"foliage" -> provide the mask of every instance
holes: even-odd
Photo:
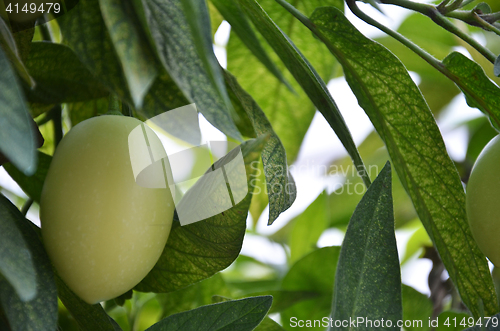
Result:
[[[404,324],[404,330],[481,330],[476,322],[485,317],[499,318],[497,293],[487,260],[472,237],[467,220],[464,187],[480,150],[500,131],[500,46],[500,8],[496,1],[444,0],[438,4],[404,0],[365,0],[381,11],[393,4],[411,11],[395,31],[377,22],[366,5],[359,9],[357,0],[296,0],[291,4],[284,0],[74,0],[66,2],[67,13],[18,23],[0,5],[0,165],[25,195],[0,178],[0,225],[0,330],[238,330],[351,329],[341,322],[359,319],[387,322],[382,329],[401,329],[397,321],[422,321],[422,325]],[[64,134],[83,120],[106,113],[135,117],[143,121],[194,102],[202,116],[231,142],[240,144],[246,170],[249,194],[226,212],[183,227],[176,217],[162,256],[147,276],[128,293],[98,305],[87,305],[61,280],[46,254],[37,223],[36,211],[52,156]],[[291,168],[303,161],[301,148],[316,112],[329,125],[346,151],[337,157],[333,150],[321,180],[342,177],[341,185],[314,196],[301,188]],[[466,153],[462,160],[453,155],[439,125],[442,113],[456,115],[450,107],[458,96],[484,115],[455,124],[466,136]],[[332,79],[344,79],[374,127],[361,143],[355,144],[356,123],[348,125],[335,99],[343,97],[327,86]],[[422,259],[431,260],[430,297],[401,282],[401,267]],[[242,254],[246,237],[273,243],[287,258],[279,264],[272,263],[274,251],[265,252],[269,260]],[[344,14],[345,6],[360,19],[385,33],[372,39],[359,32],[357,23]],[[226,48],[227,66],[213,50],[214,33],[230,33]],[[309,205],[285,224],[280,221],[295,201],[309,200]],[[343,236],[342,246],[323,245],[321,241],[332,231]],[[398,254],[396,234],[411,231],[404,254]],[[275,230],[273,234],[265,234],[257,227],[261,219]],[[374,329],[364,323],[354,329]],[[362,187],[361,193],[349,189]],[[234,157],[234,150],[224,158]]]

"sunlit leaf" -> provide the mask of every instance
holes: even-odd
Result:
[[[305,291],[316,292],[318,296],[298,303],[287,309],[281,312],[282,323],[285,330],[297,330],[292,321],[303,320],[319,320],[330,315],[335,276],[340,251],[340,247],[326,247],[315,250],[297,261],[290,269],[283,279],[282,284],[282,289],[289,291]],[[324,330],[324,327],[316,327],[306,328],[309,330]]]
[[[476,107],[488,116],[493,126],[500,132],[500,88],[496,85],[487,77],[482,69],[479,65],[462,54],[457,52],[453,52],[443,60],[443,64],[453,77],[453,79],[465,95],[468,105],[472,107]]]
[[[311,252],[316,248],[316,244],[322,233],[328,226],[328,196],[326,192],[322,192],[314,202],[309,205],[305,211],[291,221],[294,222],[289,238],[290,252],[290,258],[289,262],[293,263],[303,256]]]
[[[340,11],[334,8],[322,8],[315,11],[311,19],[319,35],[343,66],[347,81],[385,143],[403,186],[411,197],[418,215],[434,243],[446,268],[459,291],[463,301],[477,318],[479,314],[478,301],[483,300],[486,312],[491,315],[498,311],[495,292],[486,260],[473,239],[468,225],[465,210],[465,194],[456,169],[448,155],[441,135],[433,117],[418,89],[399,60],[382,46],[366,38],[356,30]]]
[[[408,286],[402,284],[403,319],[404,321],[408,321],[406,325],[404,325],[404,329],[408,331],[418,330],[419,331],[431,330],[428,322],[430,317],[432,317],[433,307],[431,300],[427,296]]]
[[[187,287],[176,291],[163,294],[157,294],[156,298],[159,302],[162,308],[162,316],[165,317],[177,313],[193,309],[204,305],[213,304],[212,297],[216,295],[226,297],[231,295],[221,274],[218,273],[211,277]]]

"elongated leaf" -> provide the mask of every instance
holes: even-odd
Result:
[[[282,290],[291,291],[306,291],[319,294],[308,300],[301,301],[281,312],[281,317],[284,328],[288,330],[296,330],[298,325],[294,324],[299,320],[319,320],[330,315],[334,284],[340,250],[340,247],[333,246],[331,247],[324,247],[313,251],[297,261],[290,269],[283,279],[282,284]],[[316,325],[307,328],[307,330],[319,330],[324,331],[325,327]]]
[[[157,70],[155,66],[155,58],[145,35],[142,30],[140,22],[134,11],[133,5],[130,1],[110,0],[100,0],[99,2],[103,17],[118,57],[119,57],[132,99],[136,108],[141,108],[144,97],[155,78],[157,74]]]
[[[356,30],[340,11],[334,8],[322,8],[315,11],[311,19],[317,30],[316,32],[342,64],[348,83],[385,143],[403,186],[412,199],[417,213],[434,243],[453,281],[458,288],[463,301],[475,316],[479,316],[479,298],[483,300],[487,314],[491,315],[497,312],[496,296],[486,260],[474,241],[467,222],[465,210],[465,195],[457,170],[447,154],[444,143],[434,119],[419,91],[402,64],[384,47],[366,38]]]
[[[402,284],[403,317],[403,321],[412,321],[411,325],[405,325],[404,329],[408,331],[418,330],[419,331],[431,330],[428,321],[432,317],[433,307],[431,300],[427,296],[408,286]]]
[[[258,103],[270,121],[275,131],[281,139],[287,153],[287,158],[290,163],[296,159],[303,139],[317,110],[301,87],[276,55],[269,43],[258,34],[261,45],[266,51],[295,91],[295,93],[292,92],[264,66],[258,58],[252,55],[254,48],[248,49],[233,24],[227,50],[227,56],[228,70],[237,77],[240,84]],[[262,0],[258,2],[273,20],[288,36],[326,82],[330,80],[339,66],[337,62],[332,58],[327,49],[319,40],[312,38],[309,30],[300,24],[296,24],[296,20],[292,17],[285,14],[284,9],[274,0]],[[307,14],[311,14],[316,7],[330,5],[343,9],[344,1],[340,0],[297,0],[293,2]],[[259,197],[263,196],[257,195],[254,199]],[[228,22],[230,17],[226,16]]]
[[[293,263],[303,256],[311,252],[316,248],[316,244],[324,230],[328,227],[328,217],[327,210],[328,196],[326,192],[322,192],[315,201],[308,206],[307,209],[293,220],[294,224],[289,238],[290,252],[290,263]],[[342,205],[342,209],[346,206]]]
[[[149,119],[161,114],[169,110],[187,105],[189,102],[171,78],[165,73],[161,73],[156,79],[145,98],[144,99],[144,103],[142,109],[138,110],[139,114],[144,116]]]
[[[186,0],[181,0],[182,5],[186,18],[186,20],[190,27],[192,36],[198,55],[201,60],[214,88],[215,88],[226,105],[227,110],[231,110],[232,106],[227,93],[221,69],[213,50],[213,43],[211,31],[209,27],[211,28],[209,12],[206,1]]]
[[[131,101],[130,93],[128,89],[128,84],[119,59],[116,53],[100,10],[99,0],[86,0],[80,2],[76,7],[66,14],[57,19],[58,21],[64,41],[69,47],[73,49],[81,61],[100,82],[123,99]]]
[[[3,196],[0,199],[0,277],[3,276],[10,284],[22,301],[28,301],[34,298],[37,292],[36,283],[36,272],[30,251],[17,225],[18,210]]]
[[[443,60],[443,63],[450,73],[454,75],[453,79],[466,97],[467,102],[469,106],[477,108],[489,117],[490,121],[497,131],[500,131],[500,90],[486,75],[481,67],[475,62],[469,59],[462,54],[457,52],[453,52]]]
[[[8,163],[3,166],[9,174],[17,183],[23,190],[26,194],[36,202],[39,203],[44,181],[50,165],[52,157],[41,152],[38,152],[38,164],[37,171],[31,176],[27,176],[21,172],[11,164]]]
[[[282,327],[268,316],[266,316],[258,326],[253,330],[258,331],[280,331],[284,330]],[[227,298],[222,296],[214,296],[212,299],[214,303],[217,303],[230,301],[231,300]],[[273,295],[273,304],[276,298]]]
[[[262,157],[266,179],[269,202],[269,214],[268,225],[271,225],[279,215],[282,212],[289,208],[296,198],[296,188],[295,183],[288,169],[286,154],[285,150],[279,138],[274,131],[271,125],[263,112],[250,95],[244,91],[233,76],[226,72],[226,80],[229,87],[239,101],[245,113],[241,115],[248,117],[257,135],[270,134],[269,141],[263,150]],[[237,106],[236,109],[241,109]]]
[[[334,294],[332,308],[332,317],[334,321],[355,320],[359,317],[369,320],[381,320],[392,321],[392,327],[386,327],[385,330],[398,330],[396,323],[402,316],[401,279],[394,227],[394,221],[391,188],[391,165],[387,163],[359,203],[349,223],[341,250],[335,279]],[[371,330],[367,325],[362,326],[358,325],[357,330]],[[349,328],[336,326],[329,329],[333,330],[343,330]]]
[[[342,116],[323,81],[316,71],[288,37],[280,29],[271,19],[255,0],[239,0],[242,7],[250,18],[255,26],[273,48],[283,62],[314,104],[325,118],[337,135],[351,157],[356,167],[362,175],[366,173],[363,163],[350,133]],[[364,175],[363,179],[369,185],[369,178]]]
[[[186,97],[190,103],[195,103],[199,109],[210,123],[227,135],[239,139],[240,135],[233,121],[224,96],[224,92],[214,85],[215,71],[207,72],[204,62],[197,51],[198,47],[202,41],[193,37],[189,22],[184,12],[181,0],[134,0],[141,21],[149,32],[149,36],[164,67],[170,76]],[[211,30],[210,25],[204,27],[207,35]],[[188,12],[190,16],[196,14]],[[206,45],[206,39],[202,42]]]
[[[436,115],[460,92],[456,85],[419,56],[400,42],[393,38],[386,35],[375,40],[385,46],[402,61],[408,71],[416,72],[420,78],[419,87],[432,112]],[[398,28],[397,31],[415,43],[438,59],[443,59],[451,52],[454,47],[459,45],[456,37],[435,23],[427,17],[418,13],[413,13],[406,18]]]
[[[17,47],[18,51],[20,57],[23,62],[26,61],[30,51],[33,38],[35,30],[34,27],[34,23],[30,25],[33,27],[14,33],[13,35],[16,42]]]
[[[0,20],[0,47],[4,50],[21,79],[23,79],[30,87],[34,87],[34,82],[32,78],[29,74],[21,58],[14,38],[9,28],[4,20]]]
[[[171,331],[182,330],[213,331],[217,330],[234,331],[252,331],[259,324],[266,315],[272,303],[272,297],[267,296],[261,297],[254,297],[238,300],[228,301],[205,306],[192,310],[170,316],[147,329],[147,331]]]
[[[58,275],[56,275],[56,280],[58,295],[64,305],[74,318],[81,330],[104,331],[121,331],[121,329],[118,325],[104,310],[100,304],[90,305],[82,300],[70,290]]]
[[[213,0],[211,1],[226,20],[231,26],[232,31],[234,31],[245,45],[266,68],[280,81],[287,86],[293,91],[293,89],[285,79],[282,73],[270,58],[254,31],[250,23],[244,13],[241,9],[237,1],[223,0]]]
[[[107,96],[109,92],[90,72],[80,61],[75,53],[68,47],[60,44],[45,42],[34,42],[31,47],[31,51],[26,62],[26,66],[37,84],[34,90],[26,90],[27,99],[31,102],[38,103],[52,104],[83,101]]]
[[[0,47],[0,68],[2,68],[0,75],[0,119],[0,152],[4,154],[13,164],[26,174],[32,174],[36,169],[37,158],[36,157],[36,138],[35,133],[22,89],[6,55]]]
[[[252,188],[250,185],[248,196],[232,208],[222,213],[202,221],[181,227],[178,221],[174,220],[167,244],[158,262],[151,271],[134,289],[141,291],[162,292],[170,292],[182,288],[209,277],[217,272],[226,268],[234,261],[240,252],[245,231],[249,205],[251,197]],[[256,139],[245,142],[241,147],[245,162],[247,175],[249,182],[253,171],[251,165],[259,156],[267,137],[262,136]]]
[[[38,236],[32,227],[33,225],[27,220],[23,216],[17,208],[13,205],[2,195],[0,195],[0,207],[4,212],[8,211],[15,220],[17,226],[21,232],[28,247],[27,251],[21,251],[21,254],[31,254],[33,258],[36,278],[36,296],[28,301],[21,300],[11,285],[0,276],[0,301],[6,316],[13,331],[52,331],[56,329],[57,325],[57,293],[50,261]]]

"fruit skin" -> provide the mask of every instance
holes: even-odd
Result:
[[[174,204],[169,190],[145,188],[136,184],[133,174],[129,155],[128,134],[142,122],[130,117],[108,115],[91,118],[76,125],[61,141],[55,153],[45,181],[40,204],[41,229],[44,243],[49,256],[60,276],[71,289],[86,302],[93,304],[119,296],[139,283],[154,266],[162,252],[169,234],[173,218]],[[146,130],[152,130],[145,125]]]
[[[478,157],[474,165],[467,185],[466,194],[466,207],[469,224],[474,238],[481,250],[495,266],[500,267],[500,136],[496,136],[487,144]]]

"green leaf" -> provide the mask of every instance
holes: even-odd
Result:
[[[280,81],[284,84],[292,91],[294,90],[284,77],[282,73],[270,58],[254,31],[247,18],[236,1],[224,0],[213,0],[211,1],[226,20],[231,26],[232,31],[234,31],[245,45],[264,66]]]
[[[191,35],[193,39],[198,55],[201,60],[213,86],[218,92],[225,104],[227,109],[231,111],[232,105],[228,96],[222,73],[222,69],[218,62],[213,50],[213,43],[211,31],[208,27],[211,27],[209,13],[207,5],[205,1],[187,0],[181,0],[182,5],[186,19],[191,31]]]
[[[238,300],[227,301],[205,306],[185,312],[172,315],[150,327],[146,331],[167,331],[186,330],[209,331],[221,330],[228,331],[252,331],[261,322],[266,315],[272,303],[272,297],[267,296],[261,297],[254,297]]]
[[[157,75],[155,63],[155,58],[134,9],[133,5],[130,1],[110,0],[100,0],[99,2],[101,11],[116,53],[121,62],[124,74],[127,81],[130,93],[133,101],[136,108],[141,109],[144,97]]]
[[[491,122],[485,117],[479,117],[468,122],[469,140],[467,147],[466,159],[473,165],[480,153],[489,141],[495,137],[499,133],[491,126]]]
[[[36,156],[36,138],[31,118],[27,107],[25,98],[14,71],[10,64],[9,59],[0,47],[0,68],[2,68],[0,76],[0,118],[3,118],[0,122],[0,152],[4,154],[11,162],[23,172],[28,175],[35,172],[37,160]]]
[[[306,291],[318,293],[318,296],[311,299],[300,302],[281,312],[282,323],[285,329],[292,330],[296,329],[293,325],[293,318],[300,320],[320,320],[330,314],[335,276],[340,251],[340,247],[326,247],[318,249],[298,260],[290,269],[282,281],[282,290],[293,291]],[[324,327],[312,327],[308,330],[324,330]]]
[[[21,31],[13,33],[14,38],[16,42],[17,47],[20,57],[23,62],[26,61],[27,58],[30,52],[32,42],[35,31],[34,27],[34,23],[31,28],[25,29]]]
[[[26,93],[28,101],[36,103],[54,104],[70,102],[75,102],[104,97],[109,93],[80,61],[75,53],[68,47],[60,44],[45,42],[34,42],[31,47],[31,51],[26,61],[26,65],[37,86],[33,89],[26,89]]]
[[[391,169],[388,162],[361,200],[349,223],[341,250],[335,279],[334,294],[332,309],[332,317],[334,321],[338,320],[343,321],[360,317],[371,320],[381,320],[392,321],[394,327],[385,329],[397,330],[396,322],[402,319],[401,279],[394,227],[393,205],[391,190]],[[357,329],[370,329],[365,326]]]
[[[151,87],[148,93],[145,97],[142,109],[137,110],[138,114],[144,116],[148,119],[161,114],[169,110],[187,105],[189,102],[169,75],[163,72],[157,78]]]
[[[218,80],[215,69],[211,68],[209,73],[206,68],[204,60],[200,58],[197,45],[200,45],[202,36],[193,36],[187,14],[191,17],[194,13],[184,13],[182,4],[180,0],[134,0],[139,13],[141,21],[145,26],[154,45],[158,56],[170,76],[189,101],[189,103],[195,103],[205,118],[217,128],[227,135],[237,139],[241,137],[232,119],[224,91],[214,84],[214,80]],[[206,38],[210,31],[210,25],[204,27],[205,31],[203,43],[206,48]],[[209,18],[203,17],[205,23]],[[204,56],[213,57],[205,54]]]
[[[246,227],[246,220],[251,197],[252,187],[250,186],[248,196],[231,209],[202,221],[181,227],[179,222],[174,220],[167,244],[154,268],[149,273],[135,288],[139,291],[156,292],[170,292],[182,288],[209,277],[217,272],[226,268],[236,259],[241,249]],[[257,159],[268,137],[261,137],[248,141],[241,145],[243,155],[246,167],[248,182],[254,172],[250,164]]]
[[[1,195],[0,200],[0,277],[3,276],[15,290],[17,294],[22,301],[28,301],[33,299],[37,293],[36,282],[36,272],[31,254],[21,232],[17,225],[19,211],[5,198]]]
[[[226,286],[224,279],[219,272],[211,277],[182,289],[168,293],[156,294],[156,297],[162,308],[162,316],[165,317],[177,313],[190,310],[205,305],[213,303],[212,298],[214,296],[230,296],[230,292]]]
[[[15,167],[12,164],[8,163],[4,165],[4,168],[30,198],[39,204],[42,190],[45,178],[52,160],[52,157],[41,152],[38,152],[38,167],[36,173],[30,176],[27,176],[21,172]]]
[[[315,11],[311,19],[319,35],[343,66],[347,81],[385,143],[403,186],[411,197],[418,215],[434,243],[452,280],[459,290],[462,299],[475,316],[479,316],[479,298],[483,300],[487,314],[493,314],[498,311],[495,292],[486,260],[473,239],[468,224],[465,211],[465,194],[455,166],[448,156],[443,140],[433,117],[419,91],[401,62],[382,46],[366,38],[356,30],[340,11],[334,8],[322,8]]]
[[[411,257],[425,246],[432,247],[432,242],[423,226],[419,226],[418,228],[410,238],[407,243],[406,247],[405,254],[401,262],[403,264],[408,261]]]
[[[252,21],[255,26],[273,48],[288,69],[303,89],[314,104],[325,118],[337,135],[351,157],[356,167],[360,172],[361,175],[365,174],[364,165],[358,152],[349,130],[340,112],[330,94],[324,82],[316,71],[289,38],[271,19],[255,0],[239,0],[240,4]],[[363,179],[368,187],[370,179],[365,175]]]
[[[443,60],[443,64],[453,77],[452,79],[463,92],[469,106],[477,108],[489,117],[490,121],[497,131],[500,131],[500,89],[486,75],[481,67],[475,62],[469,59],[462,54],[457,52],[453,52]]]
[[[0,277],[0,301],[6,316],[13,331],[52,331],[56,329],[57,325],[57,293],[51,265],[42,243],[34,229],[34,225],[24,218],[24,217],[15,206],[2,195],[0,195],[0,204],[3,214],[7,212],[16,221],[16,225],[22,234],[29,250],[19,252],[23,255],[31,254],[35,268],[33,276],[36,276],[36,296],[28,301],[24,301],[19,298],[13,287],[2,277]]]
[[[296,188],[295,183],[288,169],[286,154],[285,150],[279,138],[274,131],[264,113],[250,95],[244,91],[233,76],[226,72],[226,80],[229,87],[239,101],[242,107],[236,107],[236,111],[242,108],[246,113],[241,115],[248,117],[257,135],[269,134],[269,140],[262,152],[262,157],[266,179],[269,202],[269,214],[268,225],[271,225],[281,213],[290,207],[296,198]],[[256,170],[257,162],[251,167]]]
[[[408,71],[416,72],[420,78],[420,82],[419,87],[431,110],[435,114],[439,113],[459,92],[458,88],[452,82],[419,56],[404,45],[390,36],[385,36],[374,40],[385,46],[399,58],[404,64]],[[436,58],[441,59],[445,57],[451,52],[454,47],[459,45],[455,36],[436,24],[420,13],[413,13],[404,20],[397,31],[418,45]]]
[[[34,87],[34,82],[32,78],[28,72],[20,56],[14,37],[11,32],[5,21],[0,19],[0,47],[4,50],[21,79],[31,87]]]
[[[266,316],[258,326],[253,330],[258,331],[280,331],[284,330],[282,327],[268,316]],[[214,303],[231,301],[227,298],[222,296],[214,296],[212,299]],[[275,300],[275,299],[274,295],[273,298],[273,304]],[[270,309],[269,314],[271,311]]]
[[[95,99],[87,101],[71,103],[67,104],[69,115],[71,121],[71,125],[74,126],[83,121],[92,117],[104,114],[108,112],[109,97],[104,97],[106,98]]]
[[[402,284],[403,319],[405,321],[412,321],[411,325],[405,325],[404,330],[409,331],[417,330],[420,331],[425,331],[430,329],[428,322],[433,313],[433,305],[431,301],[427,296],[408,286]]]
[[[285,329],[279,324],[272,319],[266,316],[262,322],[255,328],[255,331],[284,331]]]
[[[119,59],[116,53],[106,26],[103,20],[99,5],[99,0],[86,0],[80,2],[69,12],[57,19],[60,27],[64,42],[74,51],[81,61],[102,84],[115,93],[121,98],[130,101],[131,99],[126,78]]]
[[[311,252],[316,248],[316,244],[322,233],[328,226],[328,195],[323,191],[307,208],[307,209],[294,219],[292,220],[293,226],[291,233],[289,237],[290,255],[289,263],[293,263],[303,256]]]
[[[58,275],[56,275],[56,280],[58,295],[64,305],[74,318],[81,330],[104,331],[121,331],[121,329],[118,325],[104,310],[100,304],[91,305],[85,302],[72,292]]]
[[[316,112],[316,108],[276,54],[271,47],[274,42],[267,43],[259,34],[260,43],[295,91],[295,94],[291,91],[264,66],[258,58],[252,55],[254,48],[248,49],[236,32],[233,26],[227,49],[228,70],[237,77],[243,88],[253,97],[263,110],[270,121],[275,131],[281,139],[287,153],[288,162],[292,163],[296,158],[305,135]],[[273,20],[288,36],[316,70],[325,82],[329,81],[339,64],[330,55],[326,47],[318,40],[311,37],[310,31],[284,12],[283,8],[274,0],[262,0],[258,2]],[[298,0],[293,2],[309,15],[317,6],[333,5],[343,10],[344,0]]]

